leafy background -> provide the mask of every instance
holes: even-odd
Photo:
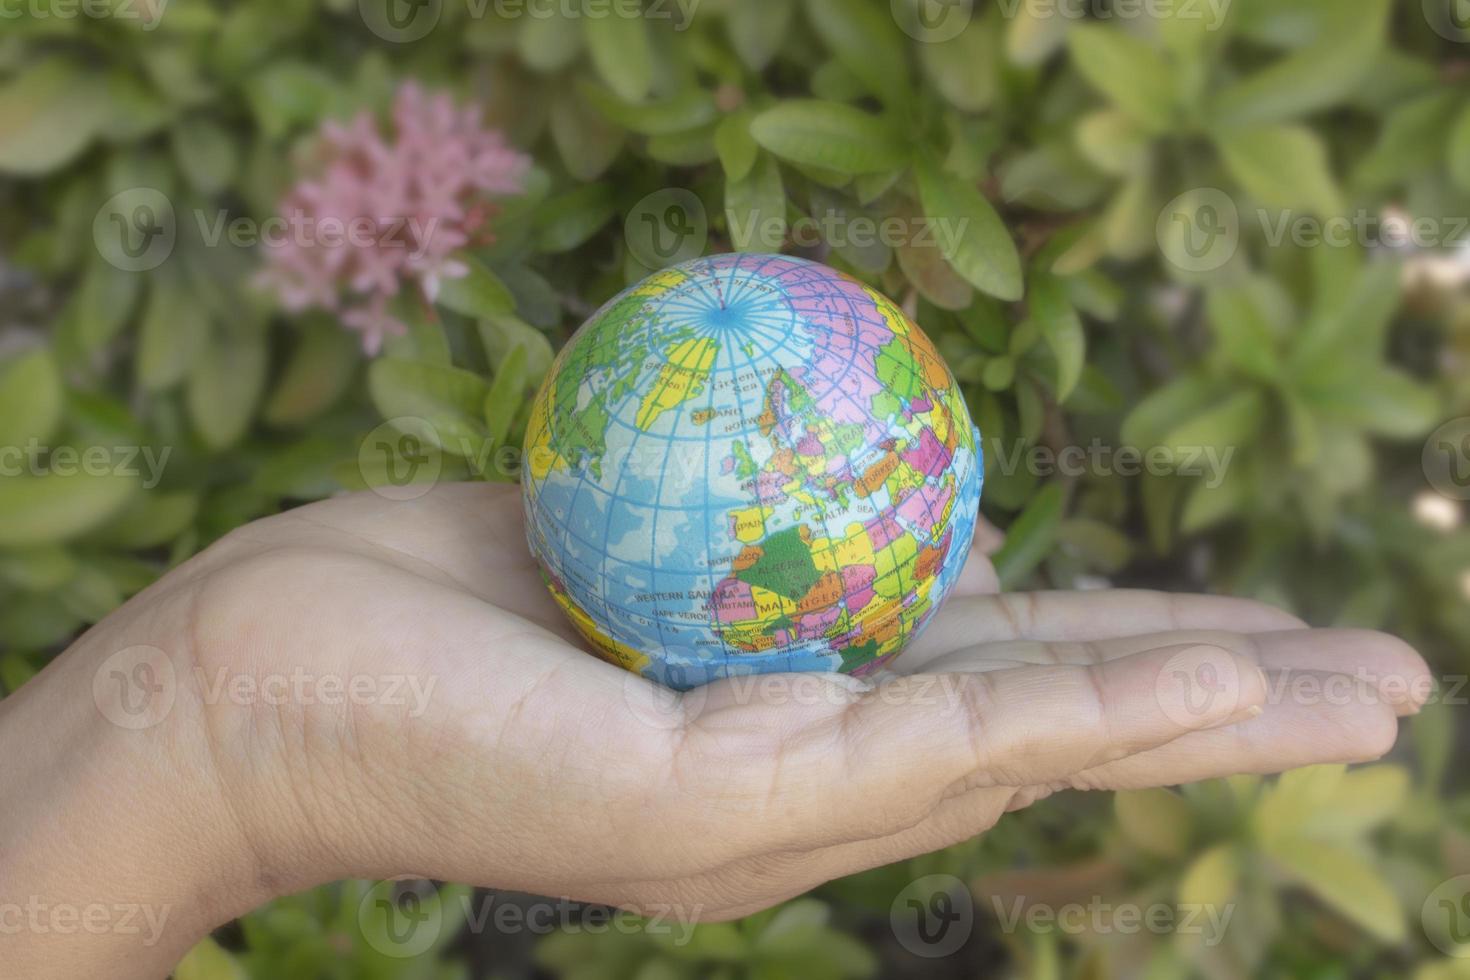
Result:
[[[171,447],[163,483],[147,490],[127,475],[0,477],[0,682],[14,691],[86,625],[231,528],[279,509],[374,481],[358,450],[383,419],[415,414],[450,435],[437,462],[446,478],[508,479],[492,451],[518,440],[526,400],[556,348],[599,302],[646,274],[624,228],[651,192],[688,189],[708,214],[707,251],[782,248],[782,226],[810,215],[964,219],[964,233],[939,243],[805,248],[900,300],[943,348],[993,446],[1211,446],[1238,450],[1222,486],[1179,475],[1046,477],[991,468],[984,513],[1010,535],[996,562],[1008,588],[1136,584],[1261,596],[1317,622],[1393,629],[1417,644],[1446,678],[1465,673],[1470,642],[1470,543],[1460,503],[1432,494],[1420,458],[1427,434],[1470,409],[1470,320],[1458,251],[1296,245],[1271,241],[1256,216],[1470,216],[1470,50],[1435,0],[1234,0],[1217,30],[1200,2],[1089,6],[1091,18],[1060,16],[1054,3],[980,1],[963,33],[937,44],[904,32],[904,0],[703,0],[690,22],[668,1],[641,17],[497,16],[493,5],[444,2],[437,28],[410,44],[386,40],[367,26],[376,0],[174,0],[151,30],[135,19],[59,16],[69,5],[37,0],[0,26],[0,445]],[[646,935],[445,930],[429,954],[406,960],[383,955],[358,914],[370,885],[350,882],[272,904],[199,946],[179,977],[444,977],[552,974],[579,977],[1144,976],[1470,976],[1429,941],[1420,908],[1438,882],[1470,871],[1470,796],[1455,757],[1466,749],[1463,710],[1434,705],[1388,763],[1348,772],[1331,768],[1112,797],[1069,794],[1012,817],[980,841],[840,882],[740,924],[702,926],[687,946]],[[286,317],[250,284],[260,256],[201,235],[192,213],[269,218],[319,122],[386,106],[405,78],[454,91],[536,159],[527,194],[506,203],[470,275],[373,360],[327,316]],[[988,896],[1037,900],[1234,903],[1237,915],[1222,945],[1208,949],[1187,937],[999,928]],[[887,910],[907,883],[932,872],[956,875],[981,899],[973,937],[954,957],[923,961],[895,941]],[[117,269],[97,227],[142,189],[162,191],[180,219],[171,257],[147,273]],[[1181,236],[1210,188],[1242,215],[1239,246],[1217,269],[1191,273]],[[159,9],[145,0],[116,0],[117,9]]]

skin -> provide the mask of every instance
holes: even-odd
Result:
[[[457,484],[404,503],[364,493],[312,505],[238,529],[125,604],[0,706],[0,957],[18,977],[161,977],[207,931],[273,898],[337,879],[415,875],[638,908],[673,905],[683,917],[714,921],[753,913],[834,878],[944,847],[987,831],[1004,815],[1059,790],[1136,788],[1382,757],[1395,743],[1398,716],[1418,711],[1430,683],[1420,656],[1389,635],[1311,628],[1283,612],[1248,600],[1138,592],[996,594],[995,574],[977,546],[954,597],[888,676],[866,681],[812,674],[727,682],[675,696],[587,654],[545,590],[526,546],[516,489]],[[25,925],[13,910],[30,904],[52,909],[131,903],[167,913],[158,934]],[[110,672],[140,645],[154,648],[151,677],[170,691],[146,728],[119,725]],[[1352,696],[1327,699],[1272,695],[1284,676],[1310,673]],[[293,673],[312,680],[268,699],[250,684]],[[354,700],[341,693],[353,680],[374,686]]]

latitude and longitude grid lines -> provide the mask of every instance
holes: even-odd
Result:
[[[740,309],[743,295],[736,287],[736,277],[744,272],[751,275],[741,284],[754,287],[748,291],[758,296],[764,292],[767,299],[780,298],[779,291],[771,289],[761,290],[753,277],[760,274],[769,262],[792,262],[788,259],[762,259],[754,269],[749,267],[749,260],[729,263],[725,295],[718,295],[720,282],[716,281],[717,295],[712,296],[698,283],[694,284],[712,304],[704,305],[689,301],[692,290],[675,287],[665,296],[649,297],[644,306],[650,310],[645,322],[650,331],[664,310],[678,310],[695,322],[702,318],[706,320],[705,328],[681,334],[679,339],[713,339],[719,335],[733,332],[723,324],[708,325],[708,313],[718,309]],[[750,344],[748,337],[745,343],[728,350],[721,344],[715,356],[727,354],[731,366],[721,370],[712,363],[705,380],[706,386],[710,389],[704,435],[696,437],[681,436],[672,431],[659,437],[674,443],[702,443],[706,448],[706,467],[712,462],[709,448],[712,444],[716,402],[715,382],[718,375],[727,375],[735,382],[739,382],[743,368],[749,368],[755,379],[760,379],[761,373],[747,348]],[[657,545],[657,523],[663,510],[707,513],[708,507],[676,507],[657,498],[651,507],[637,501],[631,501],[619,494],[627,468],[621,473],[612,493],[588,479],[585,470],[579,474],[579,483],[573,495],[571,506],[575,504],[576,496],[586,487],[609,498],[609,507],[619,504],[653,511],[655,550]],[[750,314],[748,310],[736,328],[767,342],[773,351],[783,347],[781,335],[774,336],[755,325],[763,322],[772,329],[789,331],[801,322],[796,310],[788,306],[787,317],[775,319]],[[617,562],[632,570],[640,571],[649,576],[649,591],[656,594],[661,592],[657,576],[681,575],[691,578],[705,578],[712,596],[715,584],[712,570],[690,571],[655,567],[656,554],[651,551],[649,565],[618,558]],[[805,365],[809,372],[830,383],[828,390],[812,397],[814,401],[820,401],[835,393],[847,400],[861,415],[862,410],[844,387],[857,361],[853,358],[841,377],[835,379],[809,364]],[[628,450],[630,456],[645,431],[628,423],[623,417],[630,402],[638,393],[633,385],[628,385],[626,393],[617,406],[607,412],[608,420],[633,433]],[[860,315],[853,301],[849,299],[845,313],[828,306],[820,312],[833,318],[844,318],[855,324],[861,322],[886,324],[881,317],[876,321]],[[602,584],[601,604],[610,624],[616,621],[612,617],[614,611],[607,601],[607,563],[609,555],[605,544],[600,553]],[[887,356],[881,349],[865,342],[855,333],[848,339],[853,350],[872,355],[875,367],[879,360]],[[744,427],[737,433],[725,433],[733,437],[749,436],[754,430],[747,420],[737,384],[734,402]],[[563,551],[572,538],[585,548],[592,545],[571,529],[571,521],[563,522]],[[821,522],[829,548],[836,539],[832,537],[829,524],[829,515],[825,508],[813,508]],[[656,617],[643,617],[656,627],[661,641],[665,638],[665,624],[672,633],[678,629],[677,623],[666,624]],[[899,593],[903,594],[906,588],[900,564],[885,574],[898,576]],[[661,493],[667,476],[669,454],[665,454],[658,485]],[[665,366],[672,364],[677,370],[689,370],[694,366],[684,361],[676,363],[665,361]],[[671,420],[671,429],[678,429],[684,413],[678,410]],[[927,386],[913,368],[909,367],[910,379],[920,382],[920,387],[927,390]],[[735,363],[734,350],[740,350],[745,356],[745,366]],[[712,551],[709,540],[710,524],[705,522],[706,552]],[[570,585],[583,577],[563,574],[563,579]],[[726,659],[733,653],[721,637]],[[610,540],[611,530],[610,521],[604,531],[605,540]],[[928,359],[921,351],[914,351],[915,360]],[[688,351],[689,356],[698,356],[699,348],[695,346]],[[552,424],[552,414],[544,413],[545,424]],[[780,370],[783,366],[775,357],[768,357]],[[743,659],[748,659],[751,654],[737,653]],[[935,522],[935,516],[929,511],[930,522]],[[773,309],[777,303],[766,303]],[[900,629],[907,625],[901,621]]]

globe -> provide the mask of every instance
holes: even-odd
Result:
[[[983,477],[980,441],[958,386],[928,338],[893,303],[863,283],[821,264],[776,254],[704,257],[657,273],[607,302],[564,346],[533,403],[526,436],[522,481],[528,540],[553,597],[600,657],[671,687],[684,690],[724,677],[757,673],[835,671],[861,676],[881,669],[924,629],[958,578],[972,542]]]

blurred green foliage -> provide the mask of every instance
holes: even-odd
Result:
[[[960,31],[931,32],[906,0],[715,0],[649,3],[645,17],[589,16],[580,4],[427,3],[438,20],[421,38],[402,42],[378,0],[115,1],[112,16],[66,16],[76,5],[35,0],[0,31],[0,448],[167,450],[156,485],[143,465],[0,477],[0,684],[13,691],[82,628],[232,527],[291,505],[383,478],[359,447],[384,419],[413,415],[433,422],[445,478],[510,479],[527,396],[562,340],[603,300],[652,271],[634,254],[640,201],[669,187],[692,191],[708,217],[706,251],[778,249],[804,223],[929,219],[940,231],[929,241],[800,240],[801,250],[855,274],[902,302],[943,349],[987,438],[986,514],[1010,534],[996,561],[1006,585],[1071,588],[1105,581],[1253,594],[1318,622],[1393,629],[1416,643],[1447,676],[1470,665],[1470,536],[1426,483],[1420,451],[1438,423],[1470,412],[1470,309],[1459,273],[1470,206],[1470,45],[1438,0],[1256,0],[1081,4],[979,0]],[[645,934],[546,938],[534,961],[567,977],[850,976],[922,971],[886,931],[888,903],[916,875],[945,871],[990,894],[1151,896],[1240,906],[1227,942],[1206,950],[1177,937],[1003,932],[982,915],[976,942],[940,973],[1004,967],[1026,976],[1470,976],[1429,943],[1419,911],[1437,882],[1470,871],[1470,821],[1453,706],[1422,715],[1401,761],[1349,773],[1331,769],[1154,792],[1045,802],[974,844],[843,882],[739,925],[701,927],[693,945],[673,948]],[[407,78],[456,91],[537,160],[528,191],[495,216],[496,242],[377,359],[364,359],[353,337],[325,316],[285,317],[250,284],[259,256],[216,235],[222,221],[269,218],[321,120],[384,107]],[[469,944],[444,943],[412,961],[377,956],[357,916],[363,886],[348,884],[273,904],[190,957],[178,976],[460,976]],[[1160,450],[1154,473],[1051,472],[1002,462],[1092,444]],[[161,193],[177,236],[165,262],[133,272],[112,228],[155,200]],[[1443,229],[1426,247],[1381,248],[1373,241],[1392,208]],[[1222,481],[1172,472],[1204,450],[1232,456]],[[1280,233],[1363,216],[1337,243]]]

